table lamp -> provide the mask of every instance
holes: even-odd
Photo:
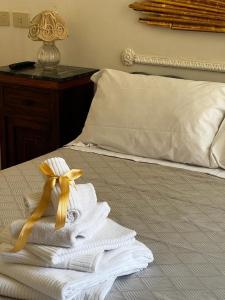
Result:
[[[62,40],[68,37],[68,32],[65,23],[62,19],[55,11],[45,10],[37,15],[32,19],[31,24],[29,28],[29,32],[28,36],[31,40],[36,41],[43,41],[43,45],[39,50],[37,56],[37,60],[40,65],[46,70],[56,69],[56,68],[60,61],[60,53],[58,48],[56,47],[55,42],[57,40]]]

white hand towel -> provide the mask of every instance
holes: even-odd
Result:
[[[36,266],[48,268],[67,269],[80,271],[85,272],[95,272],[103,255],[104,251],[102,250],[93,250],[88,253],[84,254],[79,254],[71,255],[66,261],[66,258],[63,262],[55,264],[51,263],[52,262],[48,263],[39,257],[36,256],[30,252],[26,249],[21,250],[21,251],[14,253],[8,251],[13,248],[11,244],[2,243],[0,246],[0,257],[3,262],[8,263],[20,264]]]
[[[13,298],[18,299],[31,300],[29,299],[36,300],[41,300],[39,299],[46,300],[53,300],[53,298],[47,296],[23,284],[22,284],[15,280],[1,274],[0,275],[0,294],[1,296]]]
[[[30,193],[24,194],[23,198],[25,209],[25,213],[27,217],[31,215],[32,214],[34,210],[37,206],[41,198],[42,193],[41,192],[38,192],[34,193]],[[56,213],[52,204],[52,202],[50,202],[48,207],[44,213],[43,216],[52,216],[56,214]]]
[[[127,275],[147,267],[148,263],[153,262],[153,256],[151,251],[146,246],[136,240],[135,242],[128,247],[121,247],[117,249],[105,252],[102,258],[98,272],[92,273],[82,272],[67,270],[44,268],[24,265],[0,263],[0,273],[18,281],[46,295],[55,299],[70,300],[75,296],[81,293],[83,289],[88,287],[90,288],[107,280],[115,278],[118,276]]]
[[[97,198],[96,193],[94,187],[91,183],[86,183],[88,184],[77,184],[76,187],[76,196],[78,197],[79,201],[82,201],[82,209],[78,214],[77,208],[72,206],[75,203],[71,203],[67,215],[67,221],[72,222],[76,222],[76,224],[80,220],[82,215],[93,209],[97,202]],[[25,194],[23,198],[24,199],[24,203],[26,210],[26,215],[29,216],[34,210],[37,206],[41,198],[42,193],[41,192],[37,192],[35,193]],[[56,214],[56,210],[53,206],[52,202],[50,202],[48,207],[44,214],[44,216],[52,216]]]
[[[6,276],[0,274],[0,295],[6,297],[14,298],[19,299],[28,300],[32,299],[33,300],[53,300],[54,298],[49,297],[39,292],[34,289],[22,284],[17,281]],[[73,300],[82,300],[86,299],[91,300],[103,300],[111,288],[115,280],[114,278],[111,279],[95,286],[82,290],[83,291],[72,299]]]
[[[61,263],[77,255],[85,254],[89,254],[95,251],[103,251],[115,249],[124,246],[128,246],[133,243],[136,235],[136,232],[125,227],[119,224],[108,218],[105,223],[94,235],[91,239],[85,240],[81,238],[77,238],[77,243],[73,247],[69,248],[64,248],[47,246],[27,244],[26,249],[30,252],[39,257],[43,260],[50,264],[56,264]],[[97,270],[98,265],[95,265],[95,270]]]
[[[34,265],[38,265],[47,266],[54,266],[62,264],[66,268],[69,260],[70,269],[74,269],[78,270],[78,266],[83,271],[87,271],[92,272],[98,269],[99,258],[103,251],[115,249],[124,246],[129,246],[134,240],[136,232],[120,225],[107,217],[105,224],[96,232],[92,238],[83,243],[83,239],[78,237],[75,246],[70,248],[64,248],[40,245],[27,244],[25,248],[26,250],[35,255],[36,259],[27,259],[23,254],[23,250],[16,253],[9,253],[4,254],[5,258],[4,261],[17,263],[32,264],[30,261],[37,261],[38,256],[41,261],[34,264]],[[8,228],[6,228],[1,234],[0,239],[2,243],[13,244],[15,242],[10,236],[10,232]],[[75,261],[76,257],[80,257],[81,263]],[[1,251],[6,251],[4,247]],[[44,260],[45,265],[42,265]]]
[[[92,300],[104,300],[111,288],[116,278],[112,278],[110,279],[105,281],[90,288],[84,289],[83,288],[82,292],[75,297],[70,300],[85,300],[83,299]]]
[[[89,184],[87,189],[82,185],[79,191],[77,187],[74,182],[70,184],[69,202],[68,211],[72,213],[70,216],[74,221],[79,219],[82,215],[91,210],[96,203],[97,199],[93,185]],[[70,171],[70,169],[64,159],[59,157],[55,157],[48,159],[44,162],[51,168],[55,175],[60,176]],[[53,188],[51,196],[51,200],[55,211],[57,211],[59,198],[61,191],[58,182],[54,188]],[[90,197],[94,200],[90,202]]]
[[[135,231],[128,229],[107,218],[106,222],[100,230],[89,240],[84,243],[78,243],[72,248],[63,248],[46,246],[36,245],[27,245],[25,249],[15,253],[6,252],[13,247],[3,242],[0,246],[0,252],[5,252],[0,254],[0,256],[4,262],[13,263],[25,264],[37,266],[58,268],[78,270],[86,272],[93,272],[98,271],[99,263],[105,250],[111,250],[120,247],[128,246],[134,242],[136,233]],[[9,243],[6,238],[5,240],[8,244]]]
[[[95,208],[87,214],[82,218],[82,222],[77,223],[66,223],[64,227],[58,230],[55,230],[55,217],[45,217],[41,219],[35,224],[29,237],[28,242],[32,243],[63,247],[72,247],[77,241],[77,236],[81,237],[80,241],[85,239],[83,238],[90,238],[103,226],[106,219],[110,211],[110,208],[106,202],[100,202],[95,205]],[[11,233],[14,238],[17,238],[26,220],[25,219],[14,221],[11,225]]]

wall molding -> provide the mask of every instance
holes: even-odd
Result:
[[[124,65],[129,66],[136,64],[154,65],[179,68],[192,69],[208,71],[215,72],[225,72],[225,63],[201,61],[188,59],[178,58],[173,58],[163,57],[152,55],[150,55],[136,54],[134,50],[130,48],[127,48],[122,51],[121,56],[121,60]]]

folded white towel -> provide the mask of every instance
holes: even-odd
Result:
[[[85,300],[83,299],[92,300],[104,300],[108,293],[111,289],[114,282],[116,278],[112,278],[110,279],[105,281],[90,288],[84,289],[83,289],[81,293],[71,299],[72,300]]]
[[[76,187],[76,197],[78,197],[79,201],[82,201],[82,210],[78,212],[77,208],[72,206],[74,203],[71,202],[68,210],[67,217],[67,221],[77,223],[81,219],[81,215],[88,213],[88,211],[92,210],[95,206],[97,202],[97,198],[96,193],[94,187],[91,183],[86,183],[88,184],[77,184]],[[26,215],[29,216],[34,210],[37,206],[41,198],[42,193],[41,192],[37,192],[35,193],[25,194],[23,198],[26,211]],[[53,206],[52,202],[50,202],[48,207],[43,216],[52,216],[56,214],[56,210]]]
[[[88,185],[88,189],[86,191],[86,187],[82,186],[81,190],[80,192],[74,182],[70,184],[69,202],[68,207],[68,211],[73,213],[69,216],[75,220],[80,218],[82,214],[87,212],[92,209],[92,204],[95,205],[97,201],[97,199],[93,185]],[[48,159],[44,162],[51,168],[55,175],[61,176],[70,171],[70,169],[64,159],[59,157],[55,157]],[[61,193],[60,187],[58,182],[53,189],[51,195],[51,200],[55,211],[57,211],[59,197]],[[90,197],[93,198],[93,202],[90,203]]]
[[[29,237],[28,242],[32,243],[63,247],[72,247],[77,241],[77,236],[81,237],[80,241],[85,239],[83,238],[90,238],[103,226],[106,219],[110,211],[110,208],[106,202],[98,202],[95,206],[92,211],[89,211],[89,213],[82,217],[82,222],[77,223],[66,223],[64,227],[58,230],[55,230],[55,217],[45,217],[41,219],[35,224]],[[14,238],[17,238],[26,220],[25,219],[14,221],[11,225],[11,233]]]
[[[27,217],[31,215],[32,214],[34,210],[37,206],[41,198],[42,193],[41,192],[38,192],[34,193],[30,193],[24,194],[23,198],[25,209],[25,213]],[[49,202],[49,206],[48,207],[44,213],[43,216],[52,216],[56,214],[56,213],[53,206],[52,202]]]
[[[13,298],[18,299],[31,300],[29,299],[36,300],[41,300],[39,299],[46,300],[52,300],[53,298],[47,296],[23,284],[22,284],[15,280],[1,274],[0,275],[0,294],[1,296]]]
[[[8,251],[13,248],[11,244],[2,243],[0,246],[0,257],[3,262],[8,263],[20,264],[36,266],[48,268],[67,269],[80,271],[85,272],[95,272],[97,269],[100,261],[105,250],[93,250],[88,253],[71,255],[69,258],[60,263],[54,264],[52,262],[48,263],[41,258],[36,256],[30,252],[26,248],[18,252],[13,253]]]
[[[15,253],[6,252],[13,247],[9,244],[4,243],[0,244],[0,256],[4,262],[13,263],[25,264],[37,266],[58,268],[78,270],[86,272],[93,272],[98,271],[99,263],[105,250],[109,250],[124,246],[128,246],[136,240],[134,238],[137,232],[124,227],[109,219],[108,218],[103,226],[91,239],[84,243],[78,243],[72,248],[63,248],[28,244],[25,249]]]
[[[19,299],[28,300],[32,299],[33,300],[53,300],[54,298],[49,297],[23,284],[22,284],[15,280],[1,274],[0,275],[0,295],[6,297],[14,298]],[[91,300],[103,300],[111,288],[115,280],[114,278],[97,285],[90,288],[84,289],[83,289],[81,293],[74,297],[73,298],[72,300],[82,300],[86,299]]]
[[[19,282],[28,286],[46,295],[55,299],[69,300],[82,292],[82,290],[88,287],[90,288],[98,284],[102,283],[106,280],[113,279],[119,276],[127,275],[147,267],[148,263],[153,262],[153,256],[151,251],[146,246],[136,240],[135,242],[128,247],[121,247],[117,249],[105,252],[100,263],[99,271],[92,273],[82,272],[67,270],[44,268],[24,265],[0,263],[0,273],[18,281]]]
[[[100,252],[115,249],[124,246],[128,246],[133,243],[135,238],[136,232],[120,225],[107,217],[105,224],[94,234],[92,238],[84,241],[84,239],[78,237],[76,243],[73,247],[69,248],[65,248],[28,244],[26,245],[26,249],[30,252],[39,257],[43,260],[50,264],[58,264],[66,261],[71,258],[76,257],[76,255],[89,254],[95,251]],[[97,269],[97,265],[95,265],[95,270]]]

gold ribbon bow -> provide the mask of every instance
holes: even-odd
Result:
[[[51,197],[51,192],[53,188],[56,184],[58,182],[60,186],[61,192],[58,205],[56,217],[55,229],[57,230],[64,227],[66,221],[67,209],[69,201],[69,193],[70,189],[69,184],[78,178],[83,174],[81,170],[77,169],[73,169],[61,176],[55,175],[51,168],[45,163],[40,164],[40,170],[48,177],[45,183],[40,201],[38,205],[32,214],[27,220],[23,226],[15,245],[11,252],[16,252],[24,248],[27,242],[28,238],[32,231],[34,225],[43,215],[49,204]]]

